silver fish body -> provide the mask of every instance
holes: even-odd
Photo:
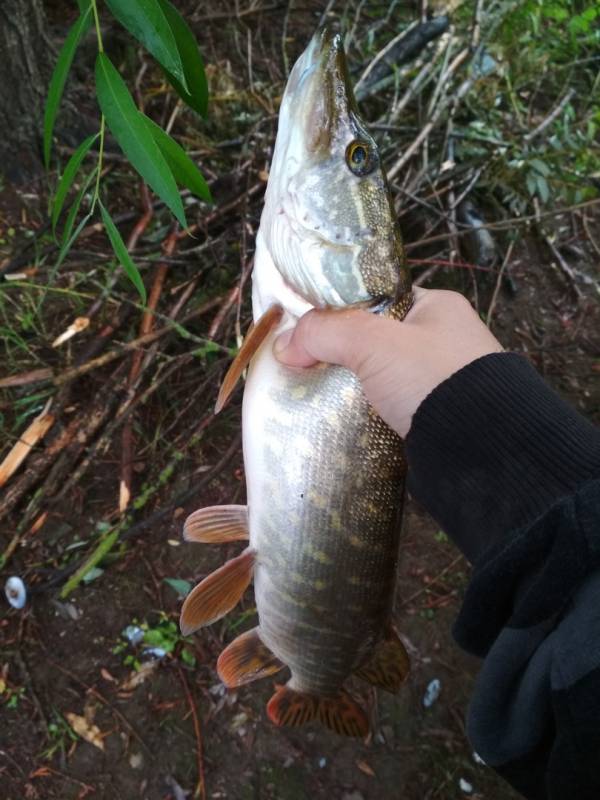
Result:
[[[250,543],[258,555],[253,579],[262,640],[292,672],[290,686],[299,691],[333,696],[352,672],[365,661],[382,635],[391,610],[403,493],[404,462],[401,441],[370,408],[354,375],[344,368],[323,365],[299,372],[282,366],[272,356],[272,340],[267,340],[253,361],[244,394],[243,419],[245,468],[247,472]]]
[[[401,320],[413,301],[389,192],[376,145],[357,113],[340,38],[321,29],[292,69],[281,106],[278,133],[256,246],[253,276],[253,311],[255,324],[220,389],[227,395],[251,357],[243,404],[243,439],[248,505],[201,509],[186,521],[186,538],[204,543],[249,538],[249,549],[201,582],[187,597],[182,610],[182,630],[188,633],[219,618],[234,606],[253,574],[259,627],[239,637],[221,654],[217,668],[226,685],[238,686],[288,666],[291,676],[286,686],[279,688],[267,706],[268,716],[278,725],[298,725],[315,718],[338,733],[363,736],[369,728],[365,713],[343,688],[351,673],[395,692],[408,672],[408,659],[400,640],[391,633],[390,622],[406,466],[401,441],[369,405],[355,376],[343,367],[322,364],[300,371],[281,365],[273,355],[273,340],[312,308],[357,306]]]

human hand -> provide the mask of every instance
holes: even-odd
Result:
[[[502,351],[502,347],[464,297],[456,292],[414,288],[415,301],[405,319],[400,322],[357,309],[313,310],[304,315],[293,330],[282,333],[274,342],[274,354],[279,361],[291,367],[309,367],[320,361],[345,366],[357,375],[370,402],[383,419],[403,437],[408,433],[414,414],[421,403],[434,388],[461,368],[483,355]]]

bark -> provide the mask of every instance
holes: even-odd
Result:
[[[42,171],[42,132],[44,108],[48,82],[54,59],[51,46],[45,32],[47,27],[41,0],[0,0],[0,171],[9,182],[22,183],[40,175]]]

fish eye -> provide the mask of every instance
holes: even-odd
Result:
[[[355,140],[349,144],[346,150],[346,162],[350,170],[357,176],[362,176],[371,172],[377,164],[377,158],[373,147],[365,141]]]

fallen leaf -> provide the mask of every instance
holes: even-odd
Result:
[[[51,403],[51,399],[46,405],[40,415],[36,417],[20,437],[8,454],[0,466],[0,487],[3,486],[26,458],[31,450],[46,433],[52,425],[55,419],[53,415],[48,413]]]
[[[83,317],[77,317],[74,321],[65,331],[56,338],[52,344],[52,347],[56,348],[66,341],[68,340],[78,333],[84,330],[89,326],[90,322],[89,318]]]
[[[47,767],[40,767],[28,775],[30,779],[38,777],[45,777],[51,775],[51,770]]]
[[[88,723],[84,716],[80,716],[71,712],[67,712],[65,716],[70,725],[77,734],[86,741],[92,744],[98,748],[104,751],[104,743],[101,732],[97,725]]]
[[[356,765],[360,771],[367,775],[371,777],[375,777],[375,772],[367,762],[363,760],[357,760]]]
[[[104,679],[105,680],[110,682],[117,683],[117,681],[110,673],[107,669],[103,667],[100,671],[101,675]]]
[[[155,660],[147,661],[142,663],[137,671],[133,671],[128,678],[119,688],[119,690],[127,692],[142,684],[146,680],[147,680],[156,669],[159,662]]]

